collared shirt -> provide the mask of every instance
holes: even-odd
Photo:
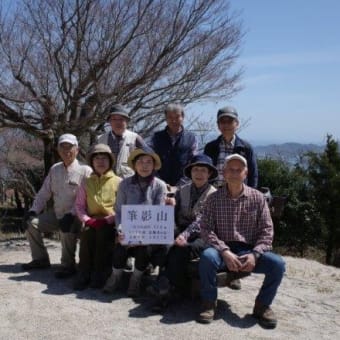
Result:
[[[146,205],[164,205],[167,191],[166,183],[160,179],[156,177],[153,178],[145,188],[141,188],[136,175],[125,178],[121,181],[118,189],[115,210],[116,215],[115,220],[118,226],[121,222],[121,213],[122,205],[133,205],[137,204]]]
[[[226,157],[234,152],[234,149],[236,136],[234,135],[231,141],[229,142],[228,142],[223,138],[222,137],[219,146],[219,152],[216,167],[218,171],[217,183],[217,187],[225,183],[223,172],[224,165]]]
[[[230,198],[226,185],[209,196],[204,207],[202,215],[200,220],[196,221],[183,232],[183,236],[187,239],[193,233],[201,232],[202,239],[209,245],[221,252],[230,248],[226,243],[235,241],[245,243],[251,245],[253,249],[261,253],[265,251],[271,250],[273,238],[273,225],[268,206],[266,201],[262,193],[255,189],[251,188],[244,184],[244,189],[242,194],[237,198]]]
[[[58,219],[62,218],[67,213],[73,212],[73,207],[75,200],[77,191],[83,179],[91,174],[92,170],[89,166],[80,164],[76,158],[67,168],[63,162],[56,163],[51,167],[47,176],[44,181],[42,186],[35,198],[32,206],[30,210],[39,214],[45,207],[50,198],[53,198],[54,206],[54,211]]]

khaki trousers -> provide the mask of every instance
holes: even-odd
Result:
[[[53,211],[47,211],[31,219],[27,224],[26,236],[30,244],[32,259],[35,260],[49,259],[48,253],[43,241],[42,233],[47,232],[53,232],[58,231],[59,233],[58,220]],[[75,267],[75,257],[78,233],[66,233],[60,232],[62,252],[61,257],[61,265],[67,267]],[[81,224],[77,218],[75,218],[72,228],[74,230],[80,230]]]

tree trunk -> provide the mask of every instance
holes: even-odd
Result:
[[[22,203],[20,198],[19,193],[17,189],[14,189],[14,194],[16,205],[16,209],[17,207],[18,212],[22,212],[23,208]]]
[[[54,145],[54,141],[49,138],[45,138],[44,140],[43,138],[44,148],[44,177],[46,177],[48,173],[50,168],[57,160],[57,154],[55,151]]]

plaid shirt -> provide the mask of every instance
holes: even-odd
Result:
[[[222,138],[220,143],[219,146],[219,153],[217,161],[216,167],[218,171],[218,176],[216,181],[217,186],[222,185],[225,183],[223,172],[225,160],[226,157],[234,152],[235,140],[236,139],[235,135],[234,135],[231,141],[227,142]]]
[[[187,239],[193,234],[200,232],[203,240],[209,245],[215,248],[220,252],[229,249],[226,243],[235,241],[245,243],[251,245],[255,251],[262,253],[272,249],[273,233],[273,225],[268,206],[263,194],[255,189],[251,188],[244,184],[244,192],[236,199],[229,197],[226,185],[209,196],[204,207],[201,218],[190,225],[182,234]]]

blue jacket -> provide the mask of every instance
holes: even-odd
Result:
[[[235,143],[233,153],[237,153],[245,157],[247,161],[248,167],[248,174],[246,184],[251,187],[256,188],[258,183],[258,171],[256,158],[252,147],[249,143],[240,138],[236,135]],[[219,146],[222,138],[222,134],[218,138],[206,144],[204,151],[205,154],[211,157],[215,166],[217,165],[218,158],[219,154]]]
[[[185,167],[190,161],[196,151],[197,145],[196,137],[193,133],[183,129],[178,139],[174,145],[172,145],[172,140],[166,129],[157,132],[152,136],[151,146],[155,152],[159,155],[162,163],[162,166],[158,173],[158,176],[167,183],[173,186],[178,185],[180,181],[184,176],[183,171]]]

